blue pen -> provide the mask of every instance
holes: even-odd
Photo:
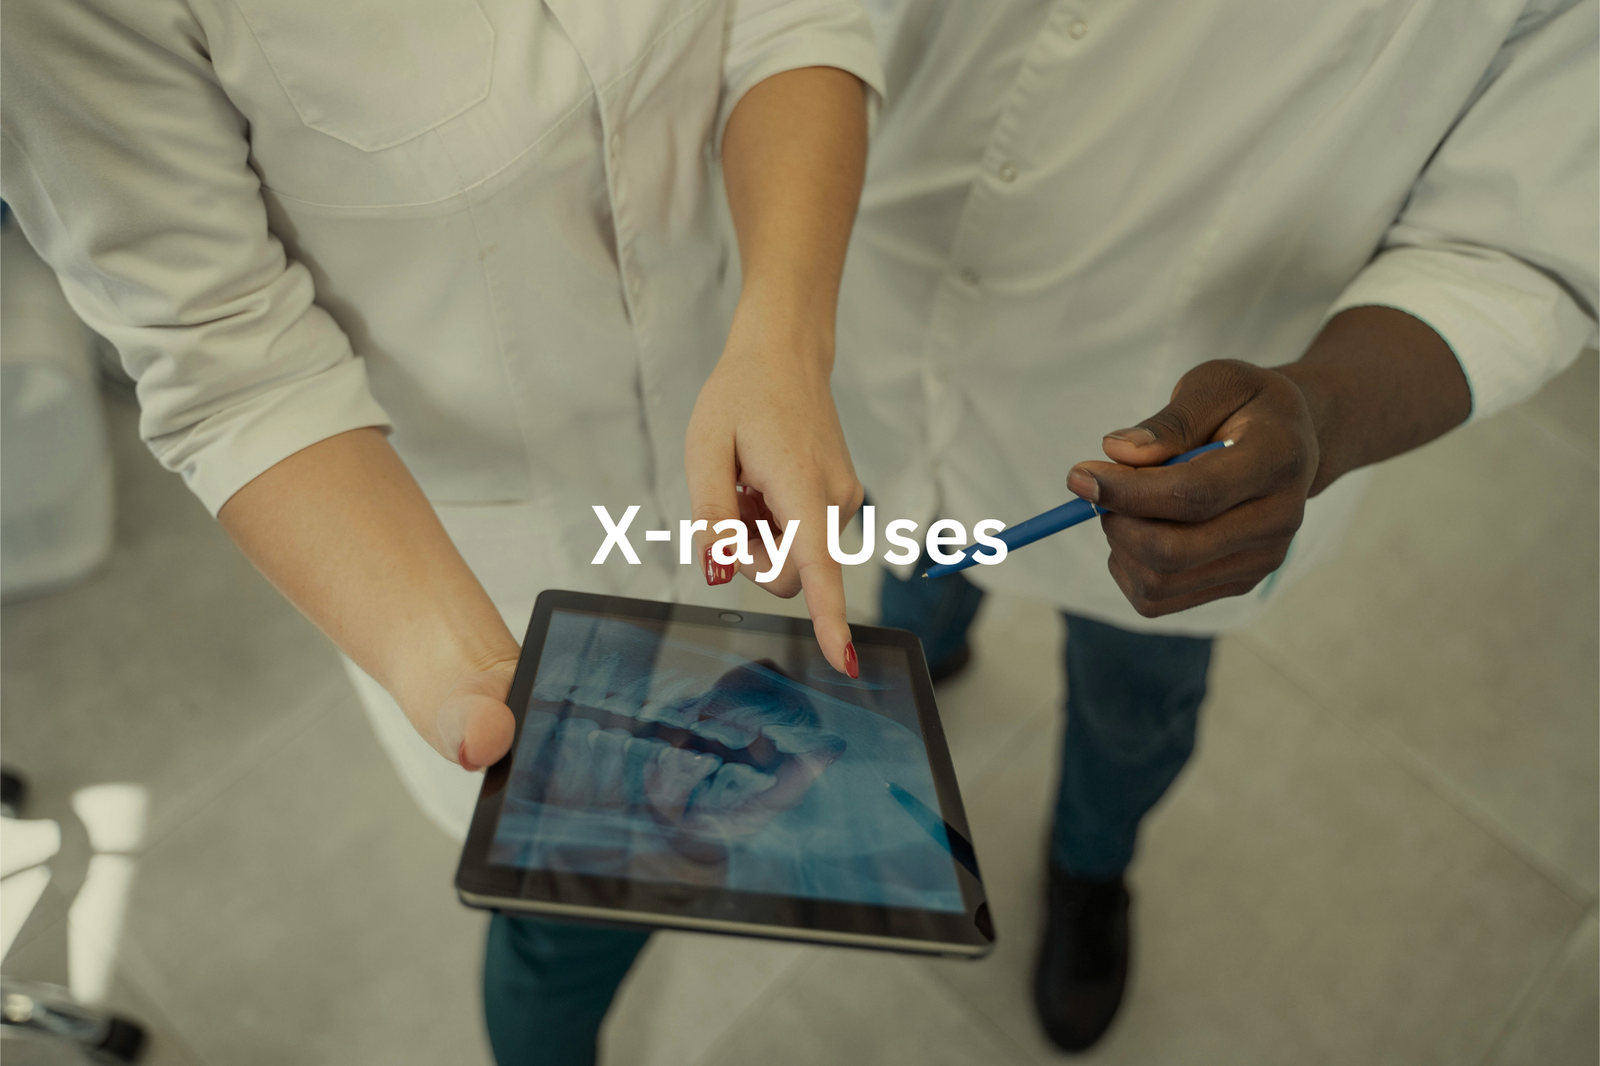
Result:
[[[1081,497],[1007,528],[995,537],[1007,546],[1008,551],[1024,546],[1108,512]],[[933,578],[961,571],[977,564],[978,546],[974,545],[963,552],[961,558],[955,563],[933,565],[925,572],[924,577]],[[1231,446],[1232,439],[1211,443],[1174,457],[1160,465],[1167,466],[1187,462],[1204,453]]]

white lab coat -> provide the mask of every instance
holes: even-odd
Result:
[[[1529,395],[1593,341],[1596,297],[1596,4],[1591,0],[1065,0],[1049,3],[868,0],[889,80],[843,286],[834,388],[857,468],[880,517],[1020,520],[1069,500],[1064,478],[1075,461],[1102,458],[1101,435],[1155,414],[1185,371],[1210,358],[1239,358],[1267,366],[1295,360],[1333,311],[1362,304],[1393,305],[1429,323],[1454,349],[1470,382],[1477,419]],[[1356,473],[1312,501],[1284,568],[1250,594],[1152,621],[1137,615],[1108,574],[1106,541],[1096,527],[1073,530],[966,573],[981,586],[1050,599],[1062,608],[1137,630],[1207,634],[1249,624],[1337,542],[1358,500],[1365,474]]]
[[[658,598],[708,599],[698,566],[679,566],[677,545],[640,545],[642,564],[589,565],[602,534],[591,505],[642,506],[633,529],[672,528],[689,513],[681,450],[694,399],[722,349],[730,311],[729,249],[714,159],[723,124],[745,90],[779,71],[821,64],[850,71],[879,91],[882,77],[866,18],[856,3],[827,0],[548,0],[360,0],[16,0],[7,4],[3,62],[4,195],[84,320],[115,343],[139,387],[142,436],[214,513],[241,486],[292,452],[348,429],[383,424],[473,569],[519,637],[538,591],[557,586]],[[358,681],[382,739],[425,809],[457,838],[464,834],[479,780],[435,755],[374,683]]]

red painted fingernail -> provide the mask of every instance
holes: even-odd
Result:
[[[735,572],[734,567],[730,564],[722,564],[713,561],[712,550],[709,544],[704,551],[704,568],[707,584],[713,586],[724,584],[732,580]]]
[[[859,667],[857,655],[852,642],[847,643],[845,654],[845,661],[846,671],[849,677],[853,679],[859,679]]]
[[[467,756],[466,742],[463,740],[458,750],[458,754],[457,759],[462,768],[470,772],[475,772],[481,768],[470,762]]]

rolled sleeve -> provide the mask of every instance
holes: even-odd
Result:
[[[1600,171],[1597,167],[1600,85],[1597,63],[1595,0],[1532,6],[1491,67],[1481,91],[1436,152],[1374,260],[1348,286],[1327,314],[1362,305],[1389,306],[1409,313],[1434,329],[1454,351],[1471,388],[1474,418],[1484,417],[1529,397],[1595,342],[1595,310],[1600,288],[1596,252],[1600,242]]]
[[[141,435],[166,468],[179,472],[213,515],[243,485],[296,450],[350,429],[389,424],[368,390],[364,368],[341,329],[317,303],[310,275],[270,232],[257,178],[250,166],[245,122],[228,100],[209,65],[202,33],[188,8],[176,0],[51,0],[10,5],[0,66],[0,130],[5,138],[0,188],[34,246],[58,274],[68,300],[86,323],[113,343],[139,390]]]
[[[313,444],[349,430],[375,426],[388,428],[388,418],[369,393],[363,364],[358,360],[344,360],[317,374],[292,378],[177,432],[150,439],[151,450],[167,468],[180,473],[188,486],[214,516],[240,488],[285,458]]]
[[[727,120],[745,93],[762,81],[784,71],[816,66],[834,67],[852,73],[868,87],[868,120],[873,123],[882,101],[885,81],[870,22],[860,3],[829,0],[735,0],[724,55],[723,95],[717,123],[715,143],[720,147]]]

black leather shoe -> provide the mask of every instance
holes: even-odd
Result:
[[[1068,1052],[1084,1051],[1096,1043],[1109,1027],[1123,999],[1130,952],[1129,913],[1130,897],[1121,878],[1109,881],[1087,880],[1052,868],[1048,888],[1048,921],[1035,972],[1035,1005],[1044,1030],[1055,1045]]]

